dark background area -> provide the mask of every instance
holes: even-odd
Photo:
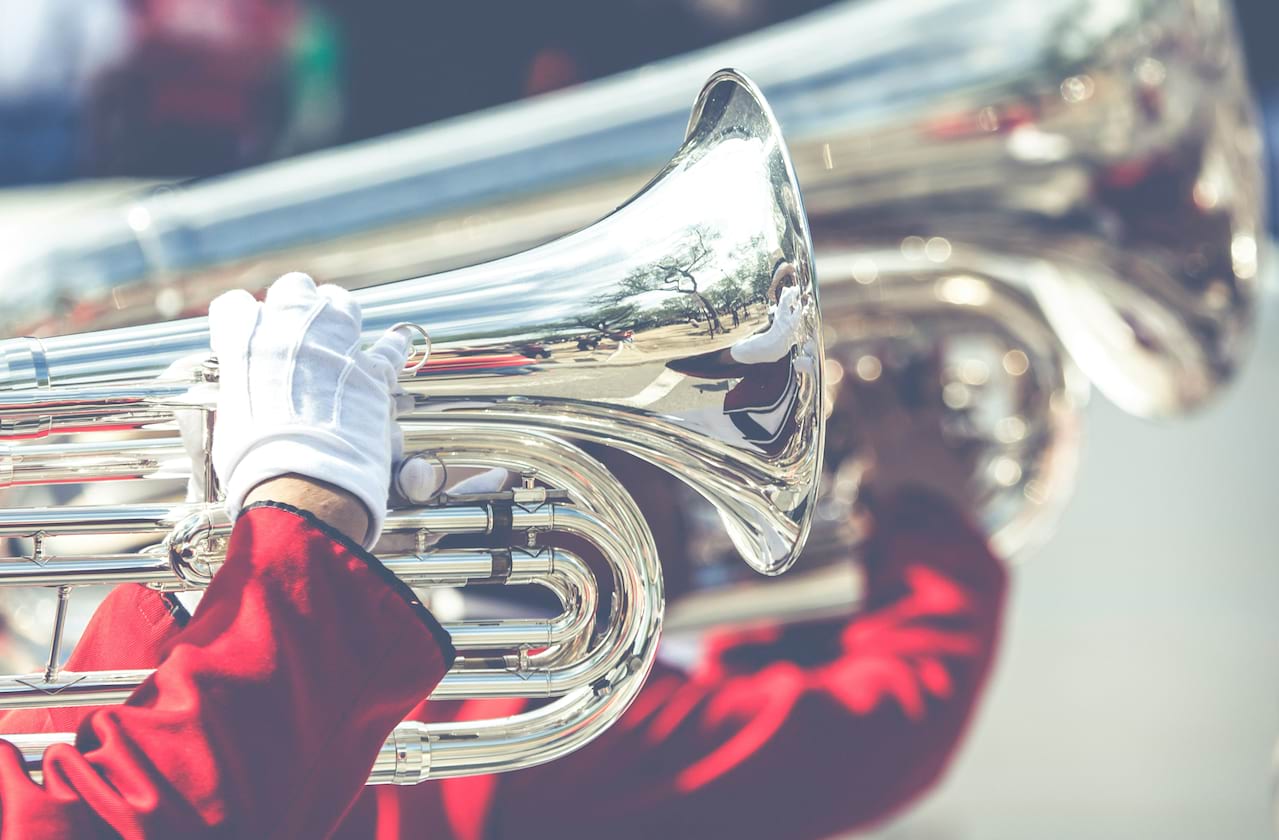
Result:
[[[0,71],[0,185],[108,176],[183,177],[217,174],[283,156],[397,131],[623,71],[759,29],[830,4],[830,0],[646,0],[432,3],[415,0],[225,0],[93,0],[83,8],[107,9],[124,24],[115,28],[87,24],[74,3],[36,4],[25,13],[43,21],[26,75],[46,83],[23,89],[21,73],[6,85]],[[1274,0],[1237,0],[1253,78],[1263,95],[1279,87],[1279,4]],[[8,38],[31,39],[26,26],[0,28],[0,51]],[[111,54],[89,66],[85,55]],[[61,74],[66,83],[47,85]]]
[[[1250,68],[1255,84],[1269,91],[1279,84],[1279,3],[1274,0],[1235,0]]]
[[[351,112],[344,139],[357,139],[453,116],[581,81],[604,76],[701,47],[796,16],[828,4],[829,0],[725,0],[706,2],[683,0],[612,0],[608,2],[561,1],[521,5],[489,1],[448,6],[418,3],[327,4],[349,39],[349,70],[346,83]]]

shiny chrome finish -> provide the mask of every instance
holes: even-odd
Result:
[[[786,132],[817,239],[824,284],[872,278],[867,290],[890,297],[902,266],[970,275],[990,285],[993,300],[1031,300],[1091,380],[1123,409],[1150,417],[1180,414],[1202,404],[1232,375],[1245,356],[1256,296],[1263,186],[1259,144],[1229,4],[1223,0],[1053,0],[1032,5],[965,0],[928,0],[903,6],[890,0],[856,0],[721,46],[563,92],[386,139],[314,155],[185,188],[165,188],[53,232],[51,244],[12,261],[10,321],[38,334],[66,331],[71,316],[53,304],[67,290],[95,325],[145,322],[198,308],[227,287],[264,286],[280,273],[303,266],[324,279],[358,287],[504,255],[557,236],[606,212],[638,186],[685,129],[680,90],[719,65],[743,66],[761,83]],[[975,471],[983,502],[975,512],[1004,554],[1042,539],[1069,490],[1078,420],[1039,402],[982,416],[1024,419],[1025,439],[1004,444],[986,428],[987,463],[1018,479],[1007,486]],[[1055,387],[1058,353],[1020,347],[1043,392],[1081,395],[1079,386]],[[826,344],[834,353],[864,353],[838,325]],[[968,391],[975,404],[1000,403],[1008,382]],[[865,323],[825,292],[826,320]],[[17,347],[14,366],[36,377],[40,361]],[[830,544],[832,521],[818,518],[815,543]],[[914,339],[892,345],[920,355],[930,353]],[[840,525],[846,554],[861,536]],[[835,430],[858,421],[840,412],[831,419]],[[948,313],[982,308],[938,302]],[[997,330],[997,341],[1023,340]],[[843,501],[818,506],[829,514]]]
[[[547,761],[580,747],[618,718],[638,691],[655,657],[663,603],[660,568],[648,529],[629,496],[606,470],[576,448],[553,437],[518,427],[489,426],[480,430],[434,422],[431,436],[417,435],[447,465],[498,466],[533,472],[559,492],[530,487],[490,496],[507,501],[512,534],[527,540],[504,551],[433,550],[387,555],[385,563],[411,585],[452,586],[474,583],[546,586],[563,598],[564,614],[551,620],[526,619],[445,624],[462,654],[431,697],[529,697],[558,699],[545,707],[500,720],[439,725],[407,722],[398,728],[377,760],[369,783],[411,784],[433,778],[518,769]],[[167,550],[126,556],[13,558],[0,561],[0,585],[57,584],[63,586],[132,580],[156,586],[180,588],[191,585],[163,567],[182,548],[171,540]],[[150,673],[138,670],[88,673],[54,672],[0,678],[0,709],[121,703]],[[390,513],[386,538],[493,533],[492,501],[462,497],[442,508]],[[82,516],[99,533],[153,534],[208,512],[204,504],[132,509],[81,509]],[[598,632],[596,585],[590,569],[568,551],[537,547],[537,534],[553,531],[578,535],[597,548],[614,580],[605,628]],[[50,536],[84,532],[55,510],[4,511],[3,533]],[[68,734],[6,737],[25,747],[33,770],[45,745],[74,738]],[[205,559],[213,558],[228,533],[215,515],[209,518]]]
[[[585,744],[618,718],[638,690],[654,659],[663,605],[661,574],[651,535],[632,499],[606,470],[562,438],[606,442],[659,463],[715,504],[742,553],[761,571],[779,573],[795,558],[807,533],[821,456],[823,399],[820,327],[807,227],[786,150],[768,108],[748,81],[728,70],[714,75],[697,102],[685,144],[664,170],[635,198],[593,227],[507,260],[359,292],[369,333],[409,320],[429,330],[430,357],[405,384],[419,403],[404,425],[406,446],[446,466],[499,467],[537,478],[508,493],[445,500],[440,507],[392,512],[387,520],[386,564],[408,583],[429,587],[503,583],[543,585],[561,599],[562,613],[554,618],[445,623],[463,654],[433,693],[434,698],[511,697],[552,699],[542,708],[502,720],[399,727],[380,755],[369,782],[406,784],[439,777],[517,769],[553,759]],[[190,321],[1,344],[0,413],[10,444],[1,461],[9,485],[185,476],[173,422],[178,412],[202,409],[217,378],[203,318]],[[31,551],[0,559],[0,585],[73,587],[135,581],[163,589],[197,589],[211,580],[223,561],[231,528],[215,503],[109,505],[0,510],[0,537],[31,540]],[[144,671],[73,673],[58,670],[57,642],[45,673],[0,677],[0,709],[122,702],[149,674]],[[727,401],[724,393],[757,372],[728,351],[748,336],[789,323],[774,359],[762,363],[779,393],[780,421],[771,427]],[[569,551],[541,547],[544,532],[574,535],[594,548],[613,582],[604,617],[592,570]],[[84,536],[146,541],[163,538],[163,546],[135,551],[58,553],[58,541]],[[438,536],[470,534],[509,543],[499,550],[431,548]],[[50,437],[72,432],[88,437],[64,448]],[[160,374],[193,351],[185,372]],[[729,303],[746,322],[725,326]],[[126,434],[113,440],[89,434],[105,430]]]
[[[694,107],[684,144],[663,170],[636,196],[597,224],[517,256],[442,274],[362,290],[357,294],[370,335],[403,320],[423,325],[431,334],[432,357],[405,387],[419,396],[419,411],[457,422],[519,425],[618,447],[657,463],[698,491],[716,507],[741,555],[759,572],[778,574],[792,563],[805,539],[817,488],[822,429],[820,325],[807,224],[784,143],[768,107],[750,82],[730,70],[713,74]],[[110,427],[127,428],[158,422],[185,404],[187,389],[204,374],[195,368],[187,382],[156,380],[172,362],[208,346],[206,322],[199,318],[109,331],[0,343],[9,370],[0,379],[0,422],[14,437]],[[729,403],[745,366],[723,359],[730,347],[770,324],[769,308],[787,285],[798,288],[800,314],[772,369],[782,412],[762,419]],[[729,306],[747,314],[738,326],[727,325]]]
[[[168,188],[50,233],[50,243],[10,257],[6,332],[65,332],[72,316],[99,324],[148,322],[200,307],[224,287],[259,286],[300,265],[327,279],[361,286],[513,252],[588,222],[627,196],[666,156],[685,126],[682,93],[720,66],[742,66],[761,84],[786,130],[815,231],[870,251],[964,252],[967,268],[1033,293],[1078,364],[1112,401],[1143,417],[1177,414],[1201,404],[1237,369],[1249,344],[1262,242],[1260,140],[1243,75],[1233,16],[1227,0],[1052,0],[1031,4],[974,0],[859,0],[843,3],[748,37],[563,92],[378,141],[285,162],[187,188]],[[39,375],[39,358],[17,352],[11,361],[26,380]],[[76,313],[58,311],[59,294],[77,301]]]
[[[820,245],[853,257],[841,271],[889,294],[902,261],[979,279],[999,301],[1009,287],[1023,303],[1033,298],[1090,379],[1127,411],[1170,416],[1200,405],[1237,369],[1246,350],[1255,300],[1262,187],[1258,145],[1228,5],[1222,0],[1055,0],[1023,7],[966,0],[933,0],[904,7],[888,0],[860,0],[716,48],[566,92],[386,140],[291,161],[182,190],[166,189],[75,229],[59,226],[53,246],[17,266],[11,318],[37,334],[67,331],[50,300],[67,288],[98,325],[138,323],[197,309],[224,288],[261,285],[302,265],[324,280],[368,285],[511,253],[588,222],[631,192],[683,131],[681,85],[719,65],[743,65],[761,82],[786,129]],[[1068,403],[1056,413],[1022,414],[1027,445],[995,439],[988,464],[1010,457],[1021,476],[1010,486],[989,487],[979,519],[1013,547],[1037,540],[1069,487],[1075,423]],[[1047,393],[1079,394],[1080,388],[1051,386],[1053,358],[1020,348]],[[28,346],[14,348],[11,368],[38,382],[44,360]],[[860,537],[844,529],[839,557]],[[813,549],[824,540],[820,507]],[[892,342],[927,356],[915,341]],[[981,403],[997,388],[969,395]]]
[[[735,550],[717,529],[713,512],[691,497],[685,501],[692,525],[688,551],[696,589],[672,599],[665,624],[667,634],[699,633],[715,627],[807,621],[848,615],[861,607],[862,577],[855,561],[861,552],[867,518],[859,514],[863,473],[877,452],[862,427],[870,422],[903,424],[910,431],[942,440],[967,465],[966,512],[989,538],[992,551],[1013,563],[1033,553],[1048,538],[1073,491],[1082,435],[1082,411],[1089,397],[1089,385],[1065,353],[1032,297],[995,279],[946,263],[891,252],[868,252],[818,240],[827,358],[827,403],[833,412],[828,428],[824,474],[812,531],[799,566],[782,580],[759,583],[739,573]],[[875,387],[883,403],[873,407],[861,402],[866,390]]]
[[[682,502],[693,527],[687,555],[700,588],[675,599],[668,610],[667,632],[699,632],[718,625],[807,620],[847,614],[860,606],[861,580],[852,563],[864,538],[856,512],[864,460],[875,455],[862,441],[859,428],[866,419],[850,386],[876,380],[896,389],[906,372],[924,363],[936,369],[926,397],[931,405],[897,404],[902,416],[922,415],[939,422],[943,439],[970,452],[969,513],[987,535],[997,555],[1014,561],[1028,555],[1048,538],[1073,490],[1082,434],[1082,410],[1089,397],[1088,384],[1062,349],[1033,297],[994,278],[964,270],[953,258],[943,263],[898,251],[866,252],[832,241],[820,241],[827,384],[826,404],[836,413],[828,432],[823,487],[801,565],[783,580],[757,583],[741,573],[737,553],[723,532],[714,510],[691,494]],[[74,474],[75,457],[89,470],[127,474],[140,458],[129,441],[81,446],[56,463],[55,475]],[[183,461],[149,473],[135,470],[137,477],[185,476]],[[27,475],[39,478],[37,459],[26,464]],[[419,433],[409,431],[410,449]],[[681,492],[673,480],[668,492]],[[0,536],[6,531],[0,514]]]
[[[130,440],[126,456],[122,447],[108,448],[104,457],[102,444],[92,441],[51,444],[0,444],[0,490],[18,486],[77,482],[89,479],[156,477],[187,477],[190,469],[189,460],[179,439]]]
[[[871,453],[861,451],[857,407],[841,395],[841,385],[880,381],[899,388],[911,368],[927,363],[934,378],[924,384],[923,405],[912,404],[909,396],[898,397],[896,410],[935,418],[946,444],[965,451],[972,470],[966,488],[970,514],[1002,558],[1013,558],[1036,550],[1050,534],[1073,490],[1082,435],[1082,411],[1089,399],[1089,385],[1062,348],[1033,296],[994,277],[966,269],[962,255],[940,264],[925,257],[842,248],[830,242],[818,263],[831,279],[823,293],[836,317],[826,318],[829,404],[845,418],[831,435],[826,459],[829,485],[820,502],[813,542],[846,547],[851,540],[831,537],[828,526],[850,520],[861,461]],[[871,264],[877,266],[874,277],[865,272]]]

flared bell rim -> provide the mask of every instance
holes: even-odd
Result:
[[[755,117],[764,128],[758,133],[774,146],[781,174],[779,192],[786,192],[785,199],[779,196],[778,205],[789,205],[789,215],[796,237],[797,281],[805,298],[812,301],[812,315],[802,341],[814,349],[813,393],[803,416],[796,421],[812,423],[814,442],[796,464],[788,465],[786,480],[789,497],[801,500],[790,509],[794,527],[789,544],[780,552],[775,545],[752,552],[740,551],[742,559],[758,573],[773,576],[787,571],[800,556],[810,531],[820,484],[825,436],[826,396],[822,379],[824,372],[822,329],[813,244],[798,177],[781,125],[760,88],[747,74],[728,66],[710,74],[696,98],[685,133],[686,144],[695,137],[704,121],[716,119],[707,115],[707,107],[722,85],[729,85],[746,95],[758,113]]]

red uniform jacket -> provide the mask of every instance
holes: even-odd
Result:
[[[0,740],[0,836],[6,840],[56,838],[324,837],[361,791],[377,751],[390,731],[441,679],[455,656],[448,637],[407,588],[364,551],[304,513],[278,504],[250,507],[234,527],[226,564],[207,591],[198,615],[181,628],[158,594],[134,586],[117,589],[96,616],[74,664],[85,670],[116,665],[160,666],[122,707],[13,712],[9,731],[77,731],[76,744],[50,747],[43,758],[43,787],[29,780],[16,747]]]
[[[689,674],[659,665],[630,710],[602,738],[576,754],[540,767],[509,774],[430,782],[410,788],[373,787],[360,796],[335,832],[339,838],[630,838],[653,837],[818,838],[883,819],[929,787],[943,770],[968,720],[992,660],[1002,609],[1006,575],[978,533],[941,503],[922,495],[884,504],[868,552],[868,610],[848,620],[716,637],[703,661]],[[117,589],[99,611],[68,666],[76,669],[153,666],[186,634],[160,595],[132,585]],[[419,704],[407,716],[428,721],[497,716],[525,708],[517,700]],[[293,693],[288,725],[351,714],[349,692]],[[6,732],[71,728],[86,710],[69,709],[46,713],[16,712],[0,723]],[[316,607],[315,621],[326,628],[323,642],[289,654],[305,658],[347,641],[337,633],[353,621],[336,600]],[[374,752],[371,738],[366,749],[317,767],[316,773],[341,775],[343,785],[367,770]],[[249,766],[261,748],[228,737],[204,732],[227,756],[246,750],[233,766]],[[389,633],[406,621],[401,614],[363,615],[371,633]],[[309,796],[278,797],[275,808],[291,813],[320,807]],[[304,824],[314,829],[349,800],[340,797]],[[227,775],[222,783],[239,791],[258,782]],[[375,704],[382,689],[371,680],[367,702]],[[191,626],[204,622],[206,599]]]

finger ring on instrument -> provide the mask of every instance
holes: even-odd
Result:
[[[420,337],[422,344],[422,349],[409,356],[404,369],[401,373],[401,377],[411,377],[416,375],[429,359],[432,347],[432,340],[424,327],[412,322],[400,322],[390,328],[394,331],[405,330]],[[410,342],[416,347],[416,343],[410,335]],[[420,352],[420,358],[417,357]]]

